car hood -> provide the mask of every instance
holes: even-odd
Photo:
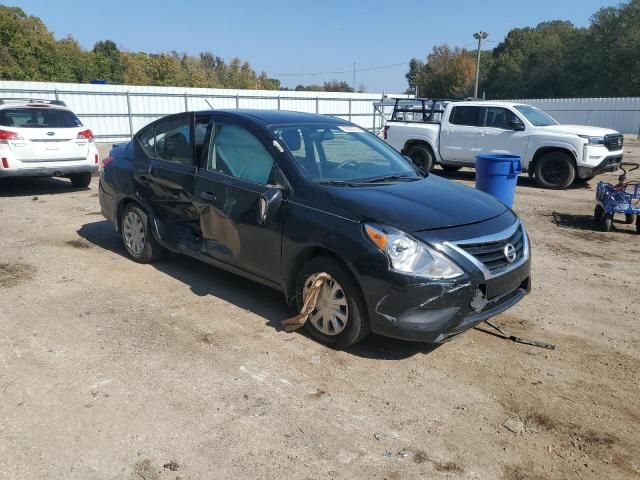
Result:
[[[590,126],[574,125],[564,125],[554,125],[542,127],[538,127],[548,131],[557,133],[581,135],[594,136],[604,136],[610,134],[619,134],[615,130],[604,128]]]
[[[374,186],[350,187],[328,187],[328,194],[333,203],[348,217],[360,221],[366,221],[385,224],[410,233],[422,230],[428,230],[459,226],[480,222],[496,217],[506,211],[507,207],[490,195],[449,180],[431,174],[420,181],[394,183]]]

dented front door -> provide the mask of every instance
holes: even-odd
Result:
[[[194,198],[198,209],[202,234],[202,253],[276,283],[281,277],[281,237],[284,206],[268,218],[263,225],[259,219],[258,205],[261,197],[267,190],[275,160],[262,141],[256,134],[240,124],[225,122],[215,122],[204,162],[198,173]]]

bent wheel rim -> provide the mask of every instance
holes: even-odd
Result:
[[[124,242],[127,248],[133,255],[137,256],[141,255],[145,247],[146,237],[143,223],[139,215],[133,211],[129,211],[125,217],[123,223],[123,236]]]
[[[543,179],[550,184],[556,185],[560,185],[564,184],[567,180],[570,174],[570,168],[568,164],[564,162],[560,161],[547,161],[542,165],[541,172]]]
[[[349,309],[346,294],[341,286],[333,277],[329,277],[323,284],[319,293],[315,309],[311,313],[308,320],[317,330],[328,336],[336,336],[343,332],[348,323]],[[318,274],[314,274],[307,279],[304,286],[303,294],[303,298],[305,298],[313,282]]]

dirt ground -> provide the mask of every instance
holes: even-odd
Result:
[[[333,351],[298,333],[283,333],[278,322],[292,315],[281,294],[184,257],[172,256],[152,265],[139,265],[126,258],[117,233],[99,214],[96,179],[87,190],[73,190],[65,179],[0,181],[0,479],[135,479],[139,480],[236,478],[355,479],[490,479],[523,480],[576,478],[599,479],[640,478],[640,288],[639,279],[640,239],[627,224],[617,223],[611,233],[598,232],[592,221],[595,181],[561,192],[540,190],[523,177],[517,191],[516,209],[528,227],[533,249],[533,291],[523,302],[494,320],[515,334],[556,344],[554,351],[514,343],[475,329],[439,347],[371,337],[348,351]],[[474,174],[463,171],[452,178],[471,185]],[[640,144],[627,147],[629,157],[640,158]]]

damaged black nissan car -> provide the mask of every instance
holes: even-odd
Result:
[[[103,163],[100,181],[100,202],[103,215],[114,224],[131,259],[145,264],[158,258],[164,250],[185,254],[277,289],[300,309],[315,279],[323,274],[317,300],[304,325],[313,337],[331,346],[349,346],[363,339],[370,331],[386,336],[415,341],[442,342],[513,306],[530,291],[530,246],[525,228],[514,212],[492,196],[429,173],[425,178],[399,153],[365,129],[338,118],[294,112],[255,110],[214,110],[170,115],[150,124],[137,133],[129,143],[114,147]]]

